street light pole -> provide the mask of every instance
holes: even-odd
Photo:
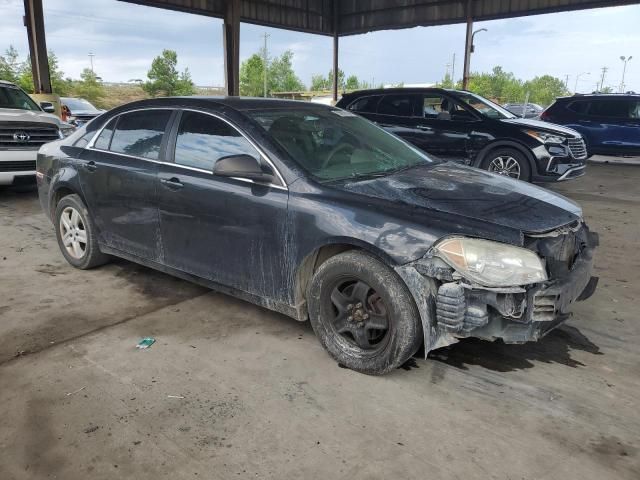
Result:
[[[470,17],[469,19],[468,17],[467,24],[466,46],[465,53],[465,57],[463,77],[463,90],[467,90],[470,76],[470,64],[471,54],[475,51],[474,43],[474,39],[476,34],[480,32],[485,32],[489,31],[485,28],[478,29],[472,32],[473,23]]]
[[[622,56],[620,56],[620,58],[623,62],[624,63],[623,67],[623,71],[622,78],[620,86],[620,93],[624,93],[625,85],[625,78],[627,63],[634,57],[630,56],[628,57]]]
[[[90,58],[90,64],[91,72],[94,73],[94,66],[93,61],[95,54],[91,52],[89,52],[88,55]]]
[[[577,73],[574,88],[574,94],[577,93],[577,89],[579,78],[583,75],[590,75],[590,72],[583,72],[578,74]]]

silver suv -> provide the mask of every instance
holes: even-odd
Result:
[[[22,180],[32,181],[35,174],[37,151],[45,143],[63,138],[73,132],[73,126],[63,122],[56,116],[44,110],[54,111],[53,104],[46,102],[41,103],[42,107],[35,102],[21,89],[13,83],[0,80],[0,186],[18,183]]]

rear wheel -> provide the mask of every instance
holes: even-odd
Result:
[[[62,198],[56,207],[55,216],[56,235],[61,252],[67,261],[73,266],[80,269],[89,269],[107,262],[109,257],[102,253],[99,249],[94,227],[86,207],[78,195],[72,194]]]
[[[312,279],[307,296],[311,323],[321,343],[334,359],[348,368],[367,374],[384,374],[400,366],[416,352],[422,340],[421,322],[414,300],[404,284],[394,271],[372,256],[358,251],[350,251],[332,257],[322,264]]]
[[[499,147],[489,152],[483,161],[481,167],[484,169],[498,174],[525,181],[529,181],[531,177],[531,171],[528,159],[519,151],[515,149],[506,147]]]

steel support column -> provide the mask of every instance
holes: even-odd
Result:
[[[27,29],[34,86],[34,92],[48,94],[52,93],[52,88],[49,69],[46,43],[42,0],[24,0],[25,15],[24,18],[24,24]]]
[[[234,96],[239,96],[239,57],[240,53],[239,49],[240,39],[240,0],[228,0],[226,6],[226,10],[224,18],[223,33],[225,80],[225,84],[227,95]]]
[[[467,16],[466,31],[465,54],[464,60],[463,83],[462,87],[464,91],[467,89],[470,76],[470,58],[472,53],[473,35],[473,20],[471,14],[471,2],[469,1],[467,5]]]
[[[334,0],[333,17],[333,80],[332,91],[334,104],[338,100],[339,74],[339,9],[338,2]]]

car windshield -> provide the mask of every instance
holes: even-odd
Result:
[[[17,87],[11,86],[0,86],[0,108],[18,109],[34,111],[39,111],[41,110],[35,102],[30,97]]]
[[[257,110],[247,112],[297,163],[318,180],[322,182],[361,177],[383,176],[419,165],[428,164],[434,162],[428,156],[400,139],[353,113],[337,109],[283,109],[281,110]]]
[[[68,107],[72,111],[94,111],[98,109],[85,99],[78,98],[63,98],[62,103]]]
[[[517,118],[516,116],[504,108],[478,95],[467,92],[462,92],[458,91],[456,94],[457,99],[462,101],[481,114],[489,118],[494,119]],[[523,108],[520,105],[519,108]]]

